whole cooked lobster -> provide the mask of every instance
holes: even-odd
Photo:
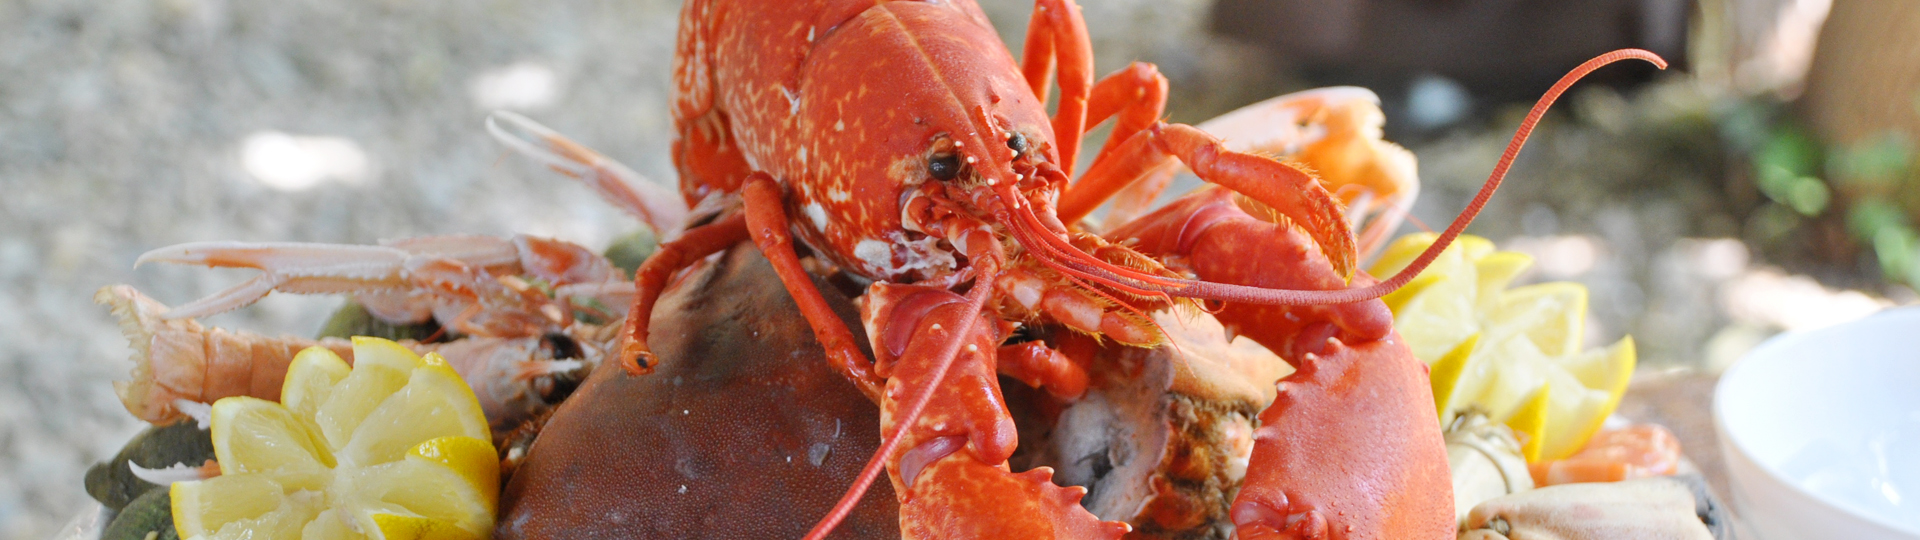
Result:
[[[620,362],[632,376],[646,375],[661,361],[648,350],[648,313],[673,274],[695,261],[749,238],[760,248],[800,307],[835,369],[881,405],[883,442],[841,503],[809,533],[815,539],[831,531],[882,468],[900,501],[901,533],[910,538],[1114,538],[1130,530],[1125,523],[1102,522],[1076,504],[1085,491],[1055,486],[1046,468],[1014,474],[1006,463],[1018,441],[997,381],[1003,373],[1068,399],[1085,384],[1087,363],[1032,341],[1009,343],[1020,325],[1050,326],[1144,348],[1165,340],[1146,313],[1203,301],[1232,332],[1251,337],[1297,366],[1266,413],[1232,515],[1240,537],[1449,538],[1454,531],[1447,465],[1424,368],[1397,338],[1380,296],[1410,281],[1460,232],[1490,195],[1539,114],[1574,78],[1624,57],[1662,62],[1646,51],[1616,51],[1583,65],[1540,100],[1479,196],[1427,251],[1397,276],[1351,289],[1359,248],[1338,200],[1310,171],[1262,155],[1240,152],[1196,127],[1160,122],[1167,81],[1142,63],[1095,82],[1084,22],[1072,0],[1039,0],[1019,63],[1005,50],[979,7],[969,0],[920,1],[828,0],[781,2],[690,0],[683,9],[673,77],[674,158],[688,204],[739,210],[687,230],[640,266]],[[1097,207],[1135,184],[1157,177],[1175,160],[1212,185],[1100,236],[1078,224]],[[808,275],[802,252],[871,284],[859,301],[875,358],[869,360]],[[1078,181],[1070,180],[1084,131],[1109,117],[1118,117],[1114,134]],[[1056,74],[1061,95],[1050,118],[1045,105]],[[1154,189],[1135,190],[1127,196],[1151,201]]]

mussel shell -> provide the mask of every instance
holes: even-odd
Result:
[[[119,453],[109,460],[95,465],[86,473],[85,484],[87,492],[105,507],[118,511],[143,494],[161,487],[134,476],[128,465],[130,461],[145,468],[156,469],[181,464],[197,467],[214,457],[210,433],[189,419],[164,426],[151,427],[137,435],[127,443]]]
[[[135,499],[117,514],[102,533],[100,540],[180,540],[172,518],[170,493],[168,489],[153,489]],[[148,539],[149,533],[155,533],[154,538]]]

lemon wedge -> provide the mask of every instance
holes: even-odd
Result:
[[[1537,461],[1542,444],[1546,437],[1547,405],[1551,396],[1552,387],[1550,383],[1537,388],[1533,395],[1524,402],[1507,422],[1508,425],[1522,441],[1522,456],[1530,462]]]
[[[1497,251],[1485,238],[1463,235],[1436,258],[1412,284],[1384,298],[1395,316],[1395,327],[1416,357],[1429,364],[1436,406],[1443,423],[1467,409],[1479,410],[1525,437],[1523,452],[1529,462],[1562,458],[1579,450],[1618,404],[1634,368],[1635,354],[1631,337],[1607,347],[1582,351],[1589,292],[1579,283],[1555,282],[1509,288],[1534,262],[1527,254]],[[1423,233],[1404,236],[1392,243],[1369,272],[1387,276],[1405,267],[1438,237]]]
[[[207,480],[175,483],[171,488],[175,526],[181,537],[190,539],[301,538],[310,540],[485,539],[491,534],[499,487],[498,457],[490,443],[487,423],[471,390],[443,359],[432,353],[423,358],[390,341],[371,338],[354,338],[354,367],[329,351],[315,347],[299,353],[289,367],[280,403],[246,397],[223,398],[214,404],[211,417],[213,446],[224,475]]]
[[[1559,357],[1578,353],[1583,340],[1584,322],[1588,298],[1587,289],[1581,284],[1570,282],[1551,282],[1509,289],[1499,296],[1497,305],[1487,318],[1492,327],[1522,332],[1543,352],[1550,356]]]

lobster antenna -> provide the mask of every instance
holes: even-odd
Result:
[[[1083,251],[1050,233],[1034,214],[1030,203],[1022,203],[1017,193],[1009,187],[999,187],[1004,212],[997,212],[997,216],[1018,241],[1043,263],[1066,274],[1075,275],[1092,280],[1141,296],[1155,296],[1157,291],[1140,290],[1111,280],[1106,276],[1121,276],[1134,283],[1145,283],[1166,286],[1181,284],[1178,280],[1112,264]],[[1089,274],[1081,270],[1086,268],[1099,269],[1099,273]]]
[[[1273,305],[1305,305],[1350,303],[1378,298],[1403,286],[1419,274],[1451,244],[1475,218],[1501,184],[1512,163],[1537,124],[1551,106],[1571,85],[1600,67],[1626,59],[1644,60],[1664,70],[1668,64],[1656,54],[1640,49],[1620,49],[1598,56],[1576,67],[1558,81],[1539,99],[1519,126],[1503,154],[1474,198],[1439,237],[1407,266],[1390,278],[1366,287],[1336,290],[1301,290],[1275,289],[1183,279],[1159,278],[1160,283],[1148,282],[1087,265],[1077,260],[1058,261],[1104,281],[1124,281],[1136,288],[1163,292],[1172,296]],[[1165,282],[1176,282],[1172,286],[1161,284]]]

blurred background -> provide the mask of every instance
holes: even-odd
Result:
[[[672,182],[666,97],[677,1],[382,0],[14,0],[0,3],[0,487],[0,538],[45,538],[87,504],[80,478],[85,467],[115,451],[139,427],[113,397],[110,381],[126,376],[128,347],[92,291],[125,282],[174,305],[243,281],[248,273],[163,266],[132,268],[137,255],[159,246],[201,240],[345,242],[445,233],[548,235],[596,247],[638,226],[583,188],[508,154],[481,129],[486,111],[505,108],[528,115],[660,181]],[[1171,120],[1195,123],[1260,99],[1318,85],[1370,86],[1384,99],[1388,137],[1418,153],[1423,189],[1413,217],[1435,227],[1450,220],[1485,177],[1527,106],[1563,72],[1593,55],[1619,47],[1650,48],[1677,68],[1609,67],[1570,94],[1536,134],[1506,186],[1469,231],[1539,258],[1530,280],[1575,280],[1592,289],[1589,345],[1632,334],[1640,345],[1641,377],[1620,413],[1668,422],[1703,463],[1715,452],[1703,407],[1714,375],[1767,335],[1855,319],[1885,306],[1915,302],[1920,275],[1920,163],[1920,3],[1899,0],[1086,0],[1084,7],[1102,73],[1136,60],[1155,62],[1172,81]],[[273,333],[312,334],[340,298],[276,295],[251,308],[210,318],[210,324]],[[1017,47],[1031,6],[1027,0],[985,0],[1002,36]]]

